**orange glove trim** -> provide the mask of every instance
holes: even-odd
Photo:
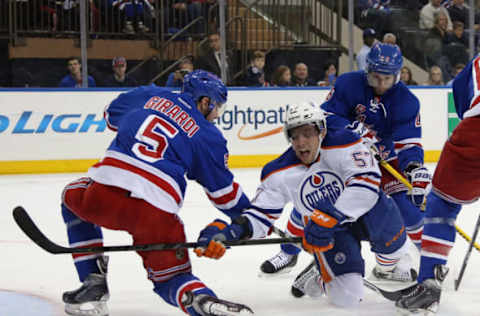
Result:
[[[315,210],[312,214],[311,216],[311,220],[318,225],[324,227],[328,228],[332,228],[336,225],[338,224],[338,220],[333,217],[319,210]]]
[[[333,248],[334,244],[332,243],[328,245],[323,247],[319,246],[312,245],[308,243],[307,242],[305,238],[303,238],[302,241],[303,248],[308,252],[312,254],[313,254],[316,252],[325,252]]]
[[[223,223],[215,221],[211,223],[207,226],[214,226],[220,229],[220,230],[224,230],[222,229],[226,228],[227,225]]]

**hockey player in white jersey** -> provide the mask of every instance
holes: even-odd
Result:
[[[327,132],[325,114],[319,107],[309,104],[291,105],[287,112],[284,128],[285,135],[292,146],[278,158],[267,164],[262,170],[261,183],[252,202],[252,208],[243,212],[242,216],[234,220],[230,225],[218,219],[201,232],[198,242],[204,246],[197,250],[197,255],[218,258],[226,251],[221,241],[248,238],[263,238],[270,233],[275,220],[279,218],[285,205],[291,201],[300,213],[304,232],[303,245],[304,249],[314,254],[318,270],[314,269],[314,264],[294,285],[292,291],[295,296],[302,296],[305,291],[311,296],[325,293],[334,305],[346,307],[354,307],[361,301],[363,294],[364,261],[361,255],[360,240],[369,240],[372,250],[387,260],[396,263],[407,251],[405,227],[400,212],[395,203],[380,190],[380,172],[377,162],[357,134],[345,129]],[[410,267],[392,266],[404,271],[408,278],[412,279]]]

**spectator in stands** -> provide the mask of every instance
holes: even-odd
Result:
[[[271,85],[274,86],[282,87],[291,86],[291,72],[289,67],[285,65],[281,65],[277,67],[272,76]]]
[[[138,84],[135,78],[131,76],[126,74],[127,66],[127,60],[123,57],[115,57],[112,61],[112,67],[113,73],[105,81],[104,86],[109,87],[136,87]]]
[[[405,85],[418,85],[418,83],[412,79],[412,73],[409,67],[405,66],[404,66],[401,68],[400,79]]]
[[[337,76],[337,71],[336,67],[334,63],[327,63],[324,67],[324,78],[320,81],[317,82],[317,85],[323,87],[333,87],[335,83]]]
[[[425,39],[424,50],[425,53],[427,66],[430,67],[434,65],[437,65],[441,67],[444,76],[444,81],[448,81],[450,78],[451,68],[451,64],[449,59],[444,53],[447,37],[447,17],[444,12],[440,12],[436,13],[434,19],[435,23],[433,28],[429,30],[427,34]]]
[[[371,28],[368,28],[363,31],[363,41],[364,43],[360,50],[357,54],[356,59],[358,70],[366,70],[366,56],[367,56],[369,52],[371,47],[377,42],[376,37],[375,39],[376,34],[375,30]]]
[[[202,69],[211,72],[215,74],[219,77],[221,77],[221,58],[220,54],[221,42],[220,36],[218,32],[215,32],[208,35],[208,39],[209,47],[206,53],[198,57],[195,64],[195,69]],[[232,61],[233,58],[230,51],[227,51],[226,56],[226,62],[225,66],[227,71],[227,83],[231,84],[231,80],[233,76]]]
[[[434,15],[440,12],[443,12],[447,18],[447,30],[452,30],[453,26],[448,12],[446,8],[441,5],[441,0],[430,0],[430,2],[423,7],[420,12],[419,25],[420,29],[424,29],[428,30],[433,28],[435,22]]]
[[[446,38],[447,43],[450,43],[455,42],[461,44],[465,47],[468,47],[468,40],[465,35],[464,30],[464,23],[463,23],[459,21],[454,21],[453,24],[453,31],[447,33],[447,40]]]
[[[134,34],[135,31],[140,32],[148,32],[149,28],[145,24],[144,22],[147,11],[150,12],[154,10],[153,4],[154,0],[108,0],[111,2],[112,8],[116,9],[124,13],[125,21],[125,25],[123,31],[128,34]],[[135,29],[134,25],[136,25],[136,29]]]
[[[465,67],[466,65],[462,63],[458,63],[460,64],[456,64],[453,68],[452,79],[449,81],[448,81],[446,85],[450,87],[451,87],[454,79]]]
[[[452,22],[458,21],[461,22],[468,27],[469,27],[469,7],[464,4],[464,0],[452,0],[450,5],[449,5],[447,9],[450,16]],[[474,29],[477,30],[479,29],[478,20],[478,18],[475,18],[474,25]]]
[[[361,11],[361,18],[366,19],[366,24],[375,29],[378,33],[382,33],[387,32],[390,28],[390,21],[391,9],[389,8],[390,0],[360,0],[356,5]]]
[[[468,45],[468,41],[465,35],[464,30],[464,26],[462,22],[458,21],[453,21],[453,32],[448,32],[446,36],[444,49],[444,53],[448,58],[451,65],[461,64],[465,64],[469,61],[469,57],[467,49]]]
[[[265,59],[265,53],[261,51],[254,51],[251,61],[246,73],[244,81],[244,86],[253,86],[260,87],[265,85],[265,77],[264,73]]]
[[[310,78],[309,79],[308,66],[304,63],[300,62],[296,64],[293,72],[292,81],[292,85],[295,86],[299,87],[310,86],[315,86],[315,82]]]
[[[384,34],[382,42],[385,43],[393,45],[395,45],[397,44],[397,40],[395,35],[392,33],[388,33]]]
[[[169,74],[166,84],[166,87],[182,87],[183,85],[183,80],[185,75],[193,71],[194,67],[191,59],[189,58],[184,58],[178,65],[178,69],[175,71]]]
[[[427,82],[424,83],[424,85],[431,86],[443,86],[444,84],[442,71],[440,67],[436,65],[430,67],[429,74]]]
[[[59,84],[59,87],[73,87],[77,88],[82,87],[82,80],[81,63],[79,58],[75,57],[71,57],[67,59],[67,68],[70,73],[63,77]],[[88,87],[95,87],[96,85],[94,78],[92,76],[88,76]]]

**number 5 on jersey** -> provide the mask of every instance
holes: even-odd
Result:
[[[162,159],[165,152],[168,147],[168,140],[166,136],[169,138],[175,137],[178,133],[178,129],[165,119],[159,116],[151,114],[147,118],[136,132],[135,138],[139,141],[132,146],[132,152],[141,159],[153,163]]]

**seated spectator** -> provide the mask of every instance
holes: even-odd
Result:
[[[464,31],[464,27],[463,23],[459,21],[455,21],[453,24],[453,32],[448,32],[446,36],[444,49],[444,53],[449,59],[451,65],[461,64],[465,64],[469,61],[469,57],[467,49],[468,45],[468,41],[465,35]]]
[[[446,41],[448,43],[456,42],[465,46],[466,48],[468,45],[468,40],[464,32],[464,25],[462,22],[458,21],[454,21],[453,24],[453,31],[451,32],[447,32],[447,36]]]
[[[253,86],[260,87],[265,85],[265,77],[264,73],[265,59],[265,53],[261,51],[255,51],[251,60],[250,65],[247,70],[244,81],[244,86]]]
[[[440,12],[443,12],[447,18],[447,30],[452,30],[452,22],[450,18],[449,14],[446,8],[441,5],[441,0],[430,0],[430,2],[423,7],[420,12],[419,25],[420,29],[426,29],[426,30],[434,28],[434,15]]]
[[[320,81],[317,82],[317,85],[323,87],[333,87],[335,83],[337,76],[337,71],[336,67],[334,63],[327,63],[327,64],[324,68],[324,78]]]
[[[418,83],[412,79],[412,73],[409,67],[405,66],[404,66],[401,68],[400,79],[405,85],[418,85]]]
[[[426,36],[424,46],[424,51],[425,53],[427,66],[429,67],[433,65],[439,65],[444,72],[449,70],[451,67],[449,60],[444,54],[444,45],[446,44],[447,32],[447,19],[446,15],[442,12],[435,13],[435,23],[433,28],[429,30]]]
[[[396,36],[392,33],[385,33],[382,42],[385,43],[393,45],[396,45],[397,43]]]
[[[461,22],[468,27],[469,27],[469,8],[466,4],[465,6],[464,0],[452,0],[450,5],[449,5],[447,9],[450,16],[452,22],[458,21]],[[479,29],[478,20],[479,19],[475,17],[474,25],[474,29],[477,30]]]
[[[166,84],[166,87],[182,87],[183,85],[183,79],[186,74],[192,72],[194,68],[193,64],[190,58],[185,58],[179,63],[178,68],[177,70],[169,74]]]
[[[127,60],[123,57],[115,57],[112,61],[112,68],[113,72],[105,81],[104,86],[109,87],[136,87],[138,84],[136,79],[126,74],[127,66]]]
[[[462,63],[458,63],[460,64],[456,64],[453,68],[452,79],[449,81],[448,81],[446,85],[450,87],[451,87],[454,79],[465,67],[466,65]]]
[[[427,82],[424,83],[424,85],[429,86],[443,86],[444,84],[442,72],[441,68],[439,66],[433,65],[435,66],[430,67],[429,74]]]
[[[148,32],[149,28],[145,25],[144,20],[148,10],[150,12],[154,10],[153,4],[154,0],[109,0],[113,8],[124,12],[125,24],[123,32],[129,34],[134,34],[135,31],[140,32]],[[135,29],[134,25],[136,25],[136,29]]]
[[[82,87],[82,76],[80,59],[76,57],[72,57],[67,60],[67,68],[69,72],[66,76],[62,78],[59,84],[59,87],[73,87],[77,88]],[[88,87],[95,87],[96,85],[94,78],[92,76],[88,76]]]
[[[281,87],[291,86],[291,72],[289,67],[284,65],[281,65],[277,67],[272,76],[271,83],[272,86],[276,86]]]
[[[300,62],[296,64],[293,72],[292,81],[292,85],[295,86],[299,87],[310,86],[315,86],[315,81],[314,83],[313,79],[309,78],[308,67],[305,63]]]
[[[360,50],[357,54],[356,59],[358,70],[366,70],[366,58],[369,52],[371,47],[377,42],[376,37],[375,39],[376,34],[375,30],[371,28],[368,28],[363,31],[363,43],[364,43]]]
[[[391,9],[389,8],[390,0],[370,0],[366,1],[361,1],[357,4],[357,8],[361,9],[361,18],[366,20],[366,24],[373,28],[380,33],[388,32],[390,29],[390,21]]]

